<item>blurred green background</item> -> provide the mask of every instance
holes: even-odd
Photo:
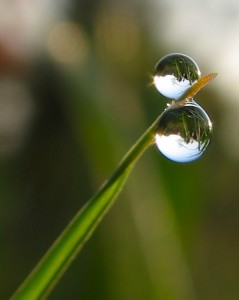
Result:
[[[207,151],[198,161],[187,164],[179,164],[168,161],[153,147],[145,153],[136,166],[122,194],[90,240],[49,297],[49,299],[102,299],[106,300],[161,299],[239,299],[239,213],[238,194],[239,156],[237,87],[238,44],[234,38],[238,33],[238,23],[239,5],[234,1],[207,1],[207,10],[202,1],[119,1],[114,0],[72,1],[62,0],[55,3],[48,1],[1,1],[0,12],[0,205],[0,299],[8,299],[40,259],[48,248],[78,210],[94,193],[115,168],[128,149],[164,109],[167,103],[152,85],[152,74],[155,63],[164,55],[173,52],[180,52],[191,56],[200,65],[202,73],[219,72],[219,78],[200,92],[196,99],[207,112],[214,123],[213,139]]]

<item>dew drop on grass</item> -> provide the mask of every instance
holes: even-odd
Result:
[[[177,99],[193,84],[200,78],[201,74],[199,67],[193,59],[186,55],[177,53],[173,53],[165,56],[159,60],[155,67],[154,74],[154,84],[157,89],[160,93],[166,97],[173,99]]]
[[[212,130],[212,124],[207,114],[194,100],[190,99],[174,103],[163,112],[159,120],[155,140],[156,144],[160,152],[169,159],[176,162],[189,162],[198,159],[206,149],[210,141]]]

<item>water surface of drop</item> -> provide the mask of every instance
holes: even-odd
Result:
[[[154,76],[154,84],[157,89],[160,93],[166,97],[173,99],[177,99],[193,84],[200,78],[201,74],[199,67],[193,59],[186,55],[177,53],[173,53],[165,56],[159,60],[155,67]]]
[[[212,124],[207,114],[194,100],[184,100],[173,104],[163,112],[159,120],[157,131],[155,137],[155,141],[158,148],[163,155],[169,159],[176,162],[189,162],[195,160],[201,156],[209,144],[212,132]]]

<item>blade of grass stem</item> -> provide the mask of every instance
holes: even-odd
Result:
[[[13,296],[12,299],[40,299],[45,297],[51,290],[83,246],[94,230],[107,212],[122,188],[135,163],[148,147],[154,143],[154,134],[157,123],[157,119],[153,124],[130,150],[122,160],[115,172],[112,175],[102,186],[96,194],[77,214],[58,238],[30,275],[28,277]]]
[[[218,74],[216,73],[211,73],[202,77],[196,82],[187,90],[185,92],[179,99],[176,100],[179,101],[184,100],[188,98],[192,98],[206,85],[215,78]]]
[[[41,299],[46,297],[56,284],[67,268],[71,263],[85,243],[89,238],[97,226],[114,202],[114,200],[121,190],[127,178],[136,162],[148,147],[153,144],[159,118],[158,118],[134,145],[124,157],[116,170],[112,175],[102,186],[99,190],[76,215],[61,234],[45,255],[19,288],[11,299]],[[178,100],[183,101],[194,96],[201,88],[217,75],[212,73],[201,78]]]

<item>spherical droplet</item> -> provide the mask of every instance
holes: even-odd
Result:
[[[169,98],[173,99],[177,99],[194,83],[200,78],[201,74],[199,67],[193,59],[183,54],[173,53],[175,54],[170,54],[165,56],[159,60],[155,67],[154,76],[154,84],[158,91],[163,95]]]
[[[193,100],[184,100],[173,104],[163,112],[159,120],[155,138],[156,144],[161,153],[169,159],[176,162],[189,162],[195,160],[201,156],[209,144],[212,132],[212,124],[206,112]]]

